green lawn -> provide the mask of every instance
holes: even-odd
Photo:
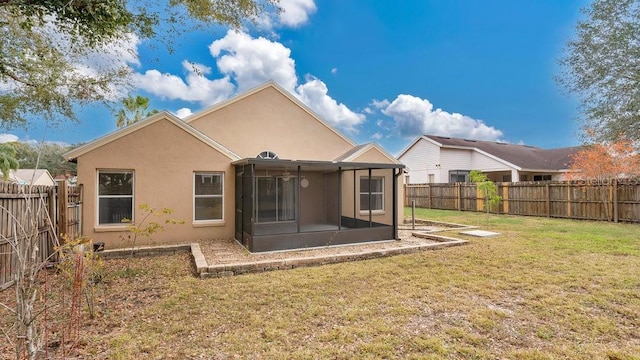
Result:
[[[481,239],[470,238],[470,245],[409,255],[326,266],[204,280],[194,278],[184,256],[108,261],[107,301],[101,316],[84,328],[81,350],[84,356],[115,359],[144,358],[209,359],[604,359],[640,359],[640,225],[504,216],[418,209],[419,218],[474,225],[503,234],[497,237]],[[456,230],[444,234],[457,237]],[[128,260],[132,269],[124,271]]]

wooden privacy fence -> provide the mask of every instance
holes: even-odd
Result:
[[[81,235],[81,222],[82,188],[74,186],[67,186],[65,181],[60,181],[57,186],[26,186],[10,183],[0,182],[0,290],[10,286],[13,282],[13,274],[17,266],[17,260],[14,247],[16,241],[26,241],[28,237],[37,236],[38,256],[38,261],[46,261],[54,251],[56,235],[65,234],[64,238],[72,239]]]
[[[640,180],[619,180],[605,183],[587,182],[549,182],[497,183],[498,195],[502,197],[502,203],[492,211],[504,214],[576,219],[633,222],[640,222]],[[405,185],[405,206],[410,206],[413,200],[416,207],[468,211],[485,211],[483,193],[477,189],[477,184],[460,183],[452,184],[437,184],[413,184]]]

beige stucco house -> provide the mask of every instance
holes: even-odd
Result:
[[[496,142],[464,139],[431,135],[423,135],[418,137],[396,156],[401,162],[407,166],[404,182],[408,184],[431,183],[445,183],[468,182],[470,170],[479,170],[486,174],[491,181],[498,182],[542,181],[559,181],[566,180],[573,156],[581,147],[574,147],[547,149],[525,145]]]
[[[186,221],[181,225],[171,225],[153,237],[155,243],[185,243],[208,239],[234,239],[254,252],[392,239],[397,238],[397,224],[402,215],[402,164],[375,143],[357,145],[277,84],[270,82],[181,120],[167,112],[162,112],[75,149],[65,155],[68,160],[77,162],[78,182],[84,186],[83,234],[112,247],[124,245],[121,240],[128,230],[122,219],[142,220],[140,205],[173,209],[172,218]]]

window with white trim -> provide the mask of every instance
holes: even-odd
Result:
[[[368,176],[360,177],[360,210],[365,211],[371,210],[374,211],[384,211],[384,177],[371,177],[370,182]]]
[[[98,170],[98,225],[105,225],[122,224],[125,219],[133,221],[133,201],[134,175],[134,171],[118,170]]]
[[[224,174],[217,172],[194,172],[194,200],[193,221],[208,221],[223,220],[223,204]]]
[[[267,150],[268,151],[262,151],[259,155],[258,153],[257,158],[262,159],[279,159],[278,155],[275,152]]]

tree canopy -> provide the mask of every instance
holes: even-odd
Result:
[[[32,145],[28,143],[20,142],[14,142],[10,143],[0,144],[13,149],[13,156],[17,163],[19,168],[28,169],[47,169],[54,177],[58,175],[72,174],[76,174],[76,164],[66,161],[63,156],[64,153],[72,149],[74,146],[63,145],[56,143],[41,143]]]
[[[576,37],[568,42],[566,55],[560,60],[563,70],[556,80],[569,91],[578,94],[584,118],[584,128],[593,130],[597,141],[607,140],[614,141],[622,134],[633,140],[640,140],[640,0],[594,0],[590,7],[583,9],[586,19],[578,21]]]
[[[130,84],[129,78],[130,68],[120,60],[107,63],[103,60],[96,62],[97,55],[107,54],[119,45],[134,40],[156,39],[171,49],[171,39],[190,28],[219,24],[239,27],[245,19],[255,19],[270,7],[276,9],[277,0],[167,0],[161,3],[149,0],[0,0],[0,25],[3,35],[0,39],[0,125],[6,128],[25,126],[29,115],[37,115],[47,120],[76,119],[75,106],[96,102],[109,102],[117,100],[118,91]]]
[[[159,112],[155,109],[148,111],[149,105],[149,99],[139,95],[135,97],[130,95],[122,100],[123,107],[118,112],[116,118],[116,124],[118,128],[126,127],[139,121],[144,118]]]
[[[640,156],[634,148],[633,143],[630,139],[623,137],[619,137],[616,141],[587,145],[572,156],[572,161],[569,173],[572,179],[586,180],[598,183],[610,183],[613,179],[631,178],[640,176]]]
[[[16,158],[16,150],[12,146],[2,143],[4,144],[0,144],[0,177],[5,180],[9,177],[10,170],[15,170],[20,166]]]

